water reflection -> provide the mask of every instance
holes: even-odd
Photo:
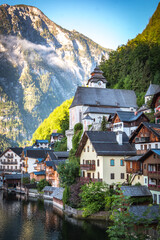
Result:
[[[75,219],[64,216],[59,212],[57,212],[55,208],[54,210],[52,202],[45,202],[42,200],[31,199],[27,199],[26,196],[16,195],[9,195],[1,191],[0,192],[0,240],[35,240],[51,240],[49,239],[58,240],[97,240],[101,240],[108,239],[105,232],[106,228],[106,224],[99,223],[101,224],[90,223],[86,221],[79,221]]]

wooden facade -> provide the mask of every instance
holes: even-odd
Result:
[[[131,174],[141,172],[141,163],[138,161],[126,161],[126,173],[130,173]]]
[[[149,119],[144,115],[146,114],[142,114],[139,118],[134,121],[126,121],[128,120],[124,121],[123,120],[124,127],[129,127],[140,126],[138,125],[142,122],[149,122]],[[113,119],[112,124],[118,123],[122,122],[117,113],[116,113]]]

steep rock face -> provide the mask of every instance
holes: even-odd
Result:
[[[0,6],[0,81],[2,97],[1,98],[1,117],[0,134],[4,134],[15,141],[21,141],[25,138],[29,139],[34,131],[42,120],[48,116],[50,112],[64,100],[73,96],[77,85],[82,85],[95,65],[100,62],[102,56],[108,57],[109,49],[105,49],[83,35],[75,31],[69,31],[59,26],[50,20],[38,9],[34,7],[23,5],[10,6],[5,4]],[[16,111],[11,112],[10,105],[14,104]],[[8,123],[13,118],[14,120],[9,126]],[[13,136],[11,136],[11,132],[14,132]],[[6,133],[6,128],[9,129]]]

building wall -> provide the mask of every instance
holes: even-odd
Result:
[[[35,172],[36,171],[35,167],[36,159],[32,158],[29,158],[28,156],[28,164],[27,162],[28,166],[28,171],[29,175],[31,172]]]
[[[89,82],[89,86],[88,84],[89,87],[100,88],[106,88],[106,83],[101,82],[103,81],[100,81],[96,82]]]
[[[21,170],[21,165],[22,165],[21,161],[21,157],[19,156],[14,152],[10,149],[8,151],[3,154],[0,158],[0,171],[4,170],[5,172],[9,171],[7,172],[20,172]]]

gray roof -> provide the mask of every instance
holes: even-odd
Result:
[[[133,197],[138,197],[142,196],[140,197],[147,196],[152,196],[151,192],[150,191],[147,186],[122,186],[121,189],[122,191],[124,196]]]
[[[155,94],[159,91],[160,91],[160,85],[152,84],[151,83],[146,93],[145,97],[148,96],[153,96]]]
[[[137,161],[143,156],[141,155],[135,155],[137,156],[133,156],[123,159],[126,161]]]
[[[54,194],[51,194],[52,197],[57,199],[62,200],[63,196],[63,194],[64,188],[60,187],[59,187],[57,188],[56,188],[54,192],[52,193]]]
[[[23,174],[9,174],[5,175],[6,180],[13,179],[17,179],[15,180],[23,178],[28,178],[31,176],[27,173]]]
[[[120,109],[118,108],[111,108],[101,107],[95,106],[97,107],[88,107],[84,113],[85,114],[91,113],[104,114],[114,114],[118,111],[120,111]]]
[[[123,131],[123,144],[121,145],[118,144],[116,140],[116,134],[115,132],[91,131],[86,131],[87,135],[91,142],[98,156],[113,156],[136,155],[136,150],[128,141],[128,136]]]
[[[75,94],[73,101],[70,107],[71,108],[75,106],[83,105],[88,106],[100,106],[98,107],[106,106],[115,107],[119,108],[122,107],[126,108],[131,107],[137,108],[136,100],[136,96],[134,91],[130,90],[113,89],[103,88],[83,87],[78,87]]]
[[[144,113],[140,112],[135,115],[135,112],[123,111],[117,111],[117,114],[122,122],[132,122],[137,120],[137,119]]]
[[[158,222],[160,214],[160,210],[159,205],[147,206],[149,205],[139,205],[137,206],[132,206],[129,208],[129,212],[133,214],[136,218],[137,221],[143,218],[144,219],[152,219],[152,222]]]
[[[52,192],[57,188],[55,187],[49,186],[45,186],[43,189],[43,191],[47,191]]]
[[[60,160],[56,160],[48,161],[44,162],[46,163],[46,166],[51,167],[53,167],[54,171],[55,170],[56,172],[57,168],[56,166],[61,165],[59,164],[65,163],[67,159],[62,159]]]
[[[54,152],[54,153],[57,158],[57,159],[61,159],[61,158],[65,159],[66,157],[66,160],[69,156],[69,151],[60,151],[62,152],[57,151],[59,152]]]
[[[95,119],[91,118],[88,114],[81,120],[93,120]]]

